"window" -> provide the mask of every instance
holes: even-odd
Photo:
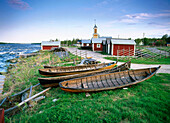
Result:
[[[89,44],[86,44],[86,46],[89,46]]]
[[[97,48],[100,48],[102,46],[99,44],[97,44]]]

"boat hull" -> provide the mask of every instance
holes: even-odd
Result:
[[[83,66],[79,66],[69,67],[68,70],[66,66],[66,68],[53,68],[39,69],[39,73],[44,76],[52,77],[59,76],[63,76],[76,74],[80,74],[84,72],[89,72],[100,70],[105,70],[113,68],[115,66],[116,66],[117,63],[113,62],[113,64],[109,65],[110,63],[104,65],[105,64],[101,64],[104,66],[103,67],[99,66],[101,67],[98,67],[99,65],[94,66],[96,65]],[[91,66],[94,68],[89,67]],[[108,65],[110,66],[107,66]],[[66,70],[63,70],[64,69]]]
[[[59,85],[59,82],[66,80],[72,79],[74,78],[78,78],[86,76],[90,76],[100,74],[107,73],[111,73],[121,71],[128,70],[130,68],[131,62],[129,61],[123,64],[118,66],[111,69],[103,70],[98,70],[94,71],[90,72],[92,71],[85,72],[78,74],[71,75],[58,77],[46,78],[40,78],[38,79],[40,83],[43,87],[54,87]]]
[[[142,82],[150,78],[157,72],[160,67],[160,66],[156,68],[151,68],[134,70],[130,70],[119,72],[107,74],[102,75],[98,75],[90,77],[85,77],[77,79],[70,80],[61,82],[59,84],[62,90],[69,92],[91,92],[100,91],[109,90],[126,87],[129,86],[134,85],[138,83]]]

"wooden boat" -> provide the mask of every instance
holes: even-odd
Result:
[[[23,90],[22,91],[10,96],[8,96],[5,98],[1,100],[0,101],[0,108],[4,108],[2,109],[6,110],[14,106],[18,103],[22,101],[22,99],[25,94],[26,93],[27,93],[31,94],[33,89],[40,85],[39,83],[35,85]]]
[[[92,71],[101,70],[105,70],[113,68],[117,63],[118,62],[113,62],[111,63],[104,63],[91,65],[75,66],[67,67],[51,68],[39,69],[39,72],[41,75],[55,77],[53,76],[57,76],[68,75],[79,74],[83,72]]]
[[[77,78],[79,79],[74,79],[66,81],[60,82],[59,85],[60,86],[62,90],[69,92],[91,92],[98,91],[109,90],[113,89],[120,88],[132,85],[142,82],[150,78],[157,72],[160,67],[159,65],[159,67],[142,69],[132,70],[125,71],[112,73],[99,75],[87,77]]]
[[[32,95],[32,90],[36,87],[40,85],[40,83],[37,84],[26,89],[13,95],[5,97],[4,99],[0,101],[0,122],[1,120],[1,109],[2,107],[5,111],[2,113],[5,114],[7,116],[11,116],[17,113],[24,105],[25,104],[27,103],[29,107],[31,106],[31,102],[34,101],[35,101],[35,102],[40,100],[45,98],[41,98],[43,97],[39,95],[41,95],[47,91],[51,89],[50,87],[45,89],[42,91],[34,95]]]
[[[38,79],[40,83],[43,87],[55,87],[59,85],[59,82],[66,80],[67,80],[80,77],[95,75],[100,74],[107,73],[111,73],[121,71],[128,70],[130,68],[131,62],[129,61],[125,63],[111,69],[104,70],[100,70],[85,72],[79,74],[75,74],[66,76],[55,77],[49,78],[38,78]]]

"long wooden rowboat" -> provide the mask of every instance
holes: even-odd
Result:
[[[98,64],[88,65],[78,66],[66,67],[60,68],[62,67],[56,68],[51,68],[39,69],[39,73],[42,75],[47,76],[57,76],[68,75],[79,74],[83,72],[92,71],[101,70],[105,70],[113,68],[117,63],[118,62],[114,62],[110,63],[104,63]]]
[[[160,67],[159,65],[159,67],[142,69],[132,70],[125,71],[112,73],[99,75],[94,76],[86,77],[75,79],[70,80],[61,82],[59,84],[62,90],[69,92],[91,92],[98,91],[109,90],[113,89],[120,88],[132,85],[142,82],[150,78],[157,72]]]
[[[48,78],[38,78],[38,79],[40,83],[43,87],[55,87],[59,85],[59,82],[66,80],[72,79],[75,78],[89,76],[101,74],[106,73],[111,73],[120,71],[129,70],[131,63],[131,61],[129,61],[125,63],[111,69],[104,70],[100,70],[85,72],[78,74],[71,75],[65,76],[56,77]]]

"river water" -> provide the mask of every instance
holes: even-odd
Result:
[[[40,50],[41,48],[39,44],[0,44],[0,72],[6,72],[7,70],[8,65],[10,64],[9,60],[11,59],[18,58],[20,54],[25,54],[35,52]]]

